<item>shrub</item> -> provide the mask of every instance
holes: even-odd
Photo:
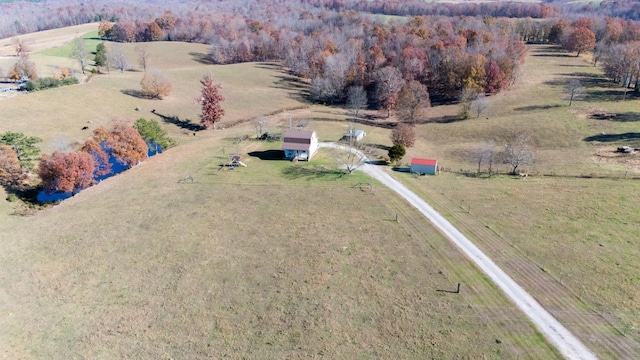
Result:
[[[388,154],[389,157],[392,162],[396,163],[402,159],[406,153],[406,151],[405,147],[401,144],[397,143],[398,144],[395,144],[389,149]]]
[[[35,80],[28,81],[25,85],[26,90],[31,91],[37,91],[67,85],[78,84],[79,82],[77,78],[73,77],[67,77],[61,80],[51,77],[45,77],[43,78],[39,78]]]
[[[162,150],[175,146],[175,141],[167,136],[167,132],[163,129],[161,127],[157,121],[153,120],[148,120],[141,118],[134,123],[133,127],[139,132],[141,137],[149,144],[156,144],[160,146]]]

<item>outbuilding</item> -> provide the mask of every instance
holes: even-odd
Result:
[[[282,149],[284,150],[286,160],[287,159],[292,160],[296,159],[309,161],[317,151],[318,147],[318,138],[315,131],[308,131],[288,130],[284,135],[284,141]]]
[[[411,158],[411,172],[416,173],[421,175],[424,174],[436,175],[437,169],[437,160],[429,159],[415,158]]]
[[[366,135],[365,131],[363,130],[354,130],[352,129],[347,133],[346,138],[349,140],[354,140],[357,142],[361,141]]]

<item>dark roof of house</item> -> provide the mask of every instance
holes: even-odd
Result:
[[[314,131],[308,131],[288,130],[284,135],[284,139],[283,150],[309,150],[310,145],[312,137],[313,137]]]
[[[313,137],[314,131],[303,131],[293,130],[289,130],[285,132],[284,137],[284,141],[287,142],[287,139],[302,139],[309,140]]]
[[[433,166],[437,165],[437,160],[430,159],[412,158],[411,160],[411,164],[422,165],[429,165]]]

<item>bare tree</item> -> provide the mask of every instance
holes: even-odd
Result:
[[[565,88],[565,98],[569,100],[569,106],[571,106],[574,100],[583,100],[586,96],[586,89],[582,85],[581,81],[577,79],[571,79]]]
[[[489,102],[485,94],[483,93],[479,93],[475,99],[471,104],[471,108],[476,112],[477,118],[479,118],[482,112],[488,108],[489,106]]]
[[[354,171],[363,166],[366,162],[364,157],[359,148],[359,147],[364,146],[363,144],[357,145],[358,143],[354,144],[351,142],[349,142],[347,151],[340,150],[335,152],[335,159],[339,166],[347,171],[347,174],[350,174]]]
[[[124,72],[129,66],[127,57],[123,50],[121,44],[115,43],[112,47],[110,54],[110,58],[109,62],[112,63],[115,68],[120,70],[120,72]]]
[[[16,37],[12,39],[13,45],[15,46],[16,54],[19,55],[23,53],[27,53],[30,52],[29,46],[27,44],[24,39]]]
[[[368,101],[366,92],[362,86],[352,86],[348,88],[347,93],[346,107],[352,114],[357,119],[359,111],[365,109],[367,105]]]
[[[146,72],[149,65],[150,56],[150,52],[148,46],[143,43],[139,43],[135,45],[135,50],[138,55],[138,62],[139,64],[142,68],[144,72]]]
[[[259,116],[252,120],[252,125],[253,125],[256,132],[256,136],[259,137],[263,134],[267,126],[268,122],[268,118],[262,115]]]
[[[535,161],[535,150],[531,144],[531,138],[524,133],[521,133],[512,137],[507,144],[502,154],[503,163],[511,165],[511,174],[516,175],[518,168],[524,165],[532,165]]]
[[[465,119],[469,117],[469,114],[471,110],[473,101],[477,98],[478,94],[477,90],[473,88],[465,87],[461,91],[459,99],[461,107],[460,115],[465,118]]]
[[[318,102],[329,103],[333,103],[333,100],[337,97],[338,93],[336,88],[330,78],[326,77],[316,77],[311,81],[310,95],[313,100]]]
[[[392,66],[387,66],[377,71],[375,75],[376,91],[376,100],[378,101],[380,109],[383,109],[387,111],[387,117],[390,117],[390,111],[395,108],[399,91],[401,90],[405,82],[400,71],[396,68]]]
[[[77,60],[80,65],[82,74],[86,73],[85,72],[86,66],[90,58],[90,53],[87,46],[85,39],[80,37],[76,37],[72,43],[73,47],[71,55],[73,59]]]
[[[492,172],[492,168],[493,162],[495,157],[496,147],[495,141],[491,140],[491,141],[485,143],[479,146],[474,152],[474,156],[478,166],[477,173],[481,173],[481,167],[483,162],[488,162],[488,173],[491,174]]]

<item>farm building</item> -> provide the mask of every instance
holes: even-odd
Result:
[[[284,143],[282,148],[284,151],[286,159],[310,160],[316,152],[318,148],[318,138],[315,131],[306,131],[288,130],[284,135]]]
[[[350,140],[361,141],[366,135],[366,134],[364,130],[354,130],[352,129],[346,134],[346,138]]]
[[[411,161],[411,169],[410,167],[412,173],[425,174],[435,175],[437,171],[437,160],[427,159],[416,158],[412,158]]]

